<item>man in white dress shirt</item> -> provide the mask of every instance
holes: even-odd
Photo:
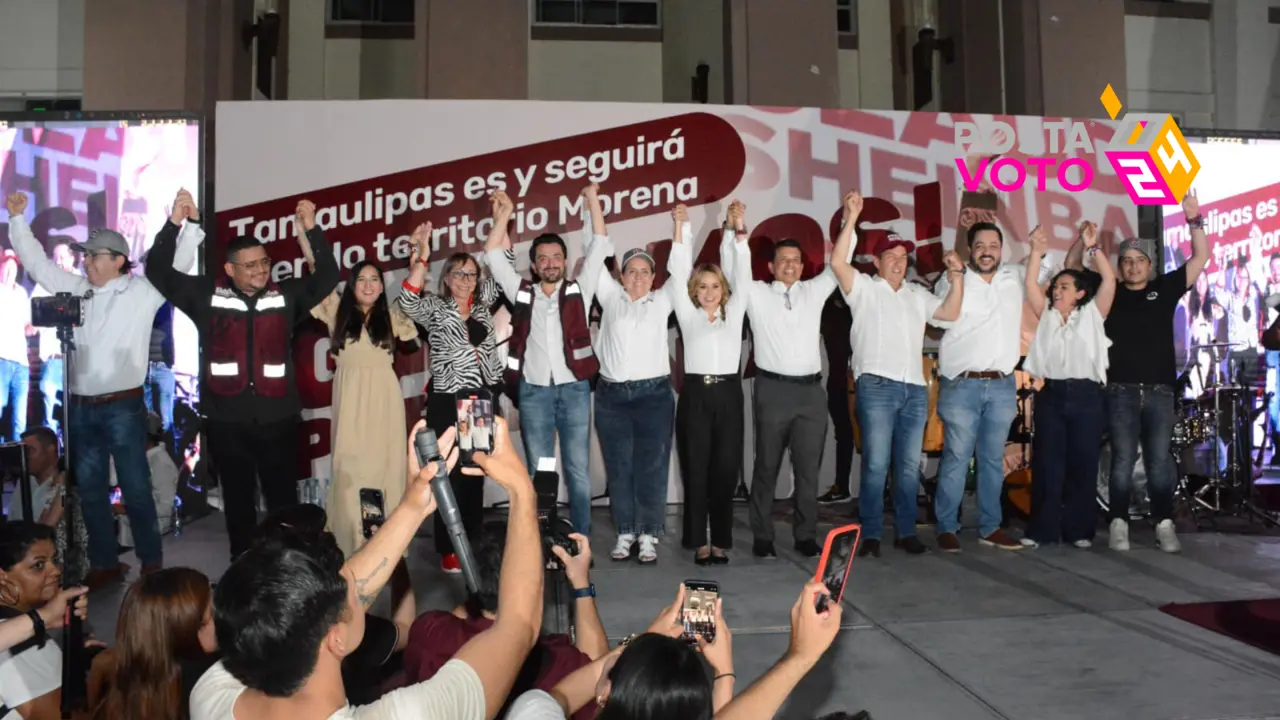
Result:
[[[147,373],[150,337],[154,316],[165,299],[146,279],[132,275],[127,241],[117,232],[106,229],[94,230],[86,241],[73,247],[84,254],[84,277],[58,267],[45,254],[24,216],[28,203],[25,193],[14,193],[7,198],[10,239],[32,279],[54,294],[62,292],[84,297],[84,324],[73,331],[76,351],[69,383],[71,460],[89,534],[90,571],[86,584],[92,589],[123,578],[123,566],[118,563],[116,537],[109,497],[109,462],[114,462],[136,542],[136,553],[146,573],[161,568],[163,558],[145,448],[147,425],[142,386]],[[197,245],[188,241],[184,249],[193,254]],[[189,255],[177,262],[189,267]]]
[[[743,289],[748,295],[747,313],[752,333],[757,371],[753,391],[755,462],[750,493],[750,521],[754,537],[753,555],[764,558],[776,557],[774,545],[775,531],[771,514],[783,452],[790,449],[794,480],[794,548],[803,556],[812,557],[821,552],[816,540],[816,523],[818,476],[827,433],[827,402],[821,374],[820,324],[822,308],[837,282],[829,267],[810,280],[801,280],[805,262],[800,244],[791,238],[776,242],[769,268],[775,279],[772,283],[756,281]],[[732,258],[734,252],[721,250],[722,259]],[[732,262],[750,262],[747,258]]]
[[[30,325],[30,305],[28,293],[23,286],[17,283],[18,271],[18,260],[11,252],[0,253],[0,419],[8,409],[12,428],[8,433],[0,427],[0,442],[18,442],[26,428],[28,409],[29,367],[27,338],[35,332]]]
[[[914,244],[893,233],[878,237],[875,246],[868,248],[878,273],[867,277],[852,266],[854,235],[864,199],[855,191],[845,195],[843,225],[832,252],[831,267],[852,313],[852,368],[856,386],[856,410],[863,440],[859,504],[863,535],[859,555],[879,557],[884,517],[884,489],[891,466],[894,478],[895,547],[915,556],[927,550],[915,535],[923,437],[928,414],[928,398],[922,366],[924,332],[928,322],[953,320],[959,316],[965,285],[958,280],[965,270],[956,253],[949,251],[943,258],[953,285],[944,300],[936,297],[921,286],[905,280]]]
[[[63,364],[62,351],[56,328],[39,328],[39,357],[41,362],[39,382],[39,387],[42,397],[43,414],[45,425],[56,430],[61,437],[61,418],[54,412],[59,400],[59,394],[63,392]],[[54,264],[60,269],[69,273],[78,274],[77,259],[68,241],[59,241],[52,247],[51,256]],[[52,293],[37,283],[31,294],[32,299],[52,296]]]

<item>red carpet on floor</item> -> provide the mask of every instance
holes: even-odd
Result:
[[[1160,610],[1182,620],[1235,639],[1280,656],[1280,598],[1272,599],[1164,605]]]

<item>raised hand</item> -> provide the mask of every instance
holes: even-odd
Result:
[[[962,273],[964,270],[964,265],[958,254],[954,251],[947,251],[943,257],[943,261],[946,268],[949,273]]]
[[[514,447],[506,420],[502,418],[495,418],[493,428],[493,449],[489,452],[474,452],[473,461],[480,467],[463,469],[463,474],[472,474],[483,477],[487,475],[505,489],[527,486],[531,487],[532,483],[527,468],[521,460]]]
[[[1047,238],[1041,226],[1037,225],[1032,231],[1028,238],[1031,248],[1032,254],[1038,254],[1042,256],[1047,252],[1048,243]]]
[[[19,192],[15,192],[6,197],[6,206],[11,217],[22,216],[27,208],[28,201],[25,193]]]
[[[715,639],[708,643],[705,637],[699,636],[696,641],[700,650],[716,675],[733,673],[732,634],[723,616],[723,597],[716,599],[714,612],[715,626]]]
[[[73,607],[75,615],[82,620],[87,618],[88,597],[84,597],[88,592],[88,587],[74,587],[58,591],[57,595],[51,600],[38,610],[47,630],[51,630],[63,627],[68,621],[70,616],[69,607]]]
[[[190,192],[185,189],[181,189],[177,194],[172,207],[170,219],[175,225],[181,224],[184,219],[199,220],[199,212],[193,197]]]
[[[594,201],[598,200],[599,187],[598,183],[593,182],[586,186],[581,192],[582,197],[589,201]]]
[[[845,223],[856,222],[864,206],[864,199],[857,190],[845,193],[842,202]]]
[[[808,582],[791,610],[791,637],[788,654],[814,664],[832,643],[839,631],[842,614],[841,605],[829,602],[825,611],[819,614],[816,609],[816,598],[821,595],[830,596],[830,592],[823,584],[816,582]]]
[[[746,208],[745,204],[738,200],[733,200],[728,209],[726,222],[728,226],[738,233],[743,233],[746,229],[745,216]]]
[[[316,207],[314,203],[305,199],[298,202],[296,209],[296,220],[306,233],[316,227]]]
[[[491,195],[490,200],[493,219],[499,219],[509,218],[513,212],[514,206],[509,196],[503,191],[497,191]]]
[[[432,237],[432,224],[428,222],[417,226],[411,236],[411,241],[413,248],[413,258],[411,258],[411,263],[422,258],[430,258],[431,250],[430,245]]]
[[[689,221],[688,212],[687,207],[682,203],[676,205],[672,212],[672,216],[675,223],[678,225]]]
[[[1200,214],[1198,198],[1194,189],[1190,189],[1183,198],[1182,205],[1186,219],[1191,220]]]
[[[683,625],[681,617],[685,595],[685,584],[680,582],[674,602],[660,611],[645,632],[658,634],[673,638],[679,638],[683,633]]]
[[[1098,228],[1097,224],[1090,221],[1083,221],[1080,227],[1080,237],[1086,248],[1093,248],[1097,246],[1098,238]]]

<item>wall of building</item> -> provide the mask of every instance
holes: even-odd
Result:
[[[1125,17],[1125,54],[1128,90],[1126,108],[1137,111],[1172,113],[1181,119],[1185,127],[1208,127],[1214,124],[1213,42],[1211,21],[1200,19],[1144,16],[1130,14]]]
[[[576,40],[531,40],[528,61],[528,98],[536,100],[617,101],[632,102],[664,102],[664,88],[663,43],[642,41],[611,42]]]
[[[85,0],[0,0],[0,99],[7,99],[7,106],[0,104],[0,109],[22,109],[23,100],[13,100],[23,96],[33,98],[76,97],[83,92]]]

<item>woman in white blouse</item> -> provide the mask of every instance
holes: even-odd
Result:
[[[670,383],[668,319],[672,311],[672,294],[683,289],[670,282],[657,292],[652,290],[655,277],[655,260],[642,246],[627,251],[620,262],[621,283],[614,279],[607,269],[601,266],[596,297],[603,311],[595,346],[600,363],[600,378],[595,391],[594,420],[609,484],[610,509],[618,537],[610,557],[616,561],[628,560],[638,539],[640,563],[656,562],[658,540],[664,533],[675,398]]]
[[[1062,541],[1083,549],[1091,546],[1096,528],[1096,487],[1101,441],[1107,421],[1104,390],[1110,342],[1105,333],[1104,322],[1115,296],[1116,278],[1107,257],[1098,255],[1096,223],[1084,222],[1080,234],[1102,282],[1094,293],[1080,270],[1061,270],[1050,283],[1050,299],[1037,281],[1048,242],[1039,226],[1030,234],[1031,254],[1027,264],[1026,297],[1039,321],[1024,367],[1029,374],[1046,382],[1035,396],[1031,515],[1022,543],[1029,547]]]
[[[721,253],[742,253],[734,262],[720,261],[736,275],[730,285],[719,265],[705,264],[692,271],[692,230],[684,204],[674,210],[675,236],[668,262],[674,308],[683,341],[684,378],[676,413],[676,438],[684,490],[683,547],[695,551],[695,564],[727,564],[726,550],[732,548],[732,501],[743,459],[744,424],[743,397],[740,375],[743,328],[748,296],[746,290],[752,279],[744,216],[746,207],[736,200],[729,206]],[[687,294],[674,290],[687,287]]]

